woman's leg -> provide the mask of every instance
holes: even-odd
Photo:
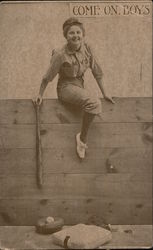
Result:
[[[84,112],[81,129],[81,132],[76,135],[77,147],[77,152],[79,156],[79,157],[83,159],[85,157],[85,153],[87,138],[89,128],[95,116],[96,115],[101,113],[101,104],[100,100],[96,97],[92,95],[86,90],[77,86],[70,84],[69,85],[62,89],[61,90],[59,94],[58,92],[58,96],[61,101],[79,106]]]
[[[81,131],[80,136],[81,141],[86,144],[87,142],[87,136],[89,128],[95,116],[95,114],[91,114],[91,113],[84,112],[82,123]]]

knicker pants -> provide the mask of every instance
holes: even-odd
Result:
[[[62,102],[64,102],[76,105],[82,108],[85,112],[97,115],[101,113],[101,102],[99,98],[94,95],[93,95],[87,90],[82,87],[77,86],[72,84],[67,84],[66,86],[62,87],[59,89],[57,89],[58,97]]]

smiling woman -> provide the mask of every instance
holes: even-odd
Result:
[[[66,103],[79,106],[84,112],[82,123],[81,132],[76,135],[76,147],[79,158],[84,159],[87,146],[87,136],[88,130],[95,116],[96,115],[101,113],[101,104],[100,99],[88,92],[84,87],[84,74],[88,68],[90,68],[103,95],[105,99],[113,103],[114,103],[113,99],[107,95],[102,84],[102,76],[103,74],[101,68],[97,62],[93,53],[90,47],[84,40],[85,35],[85,31],[82,23],[76,18],[69,18],[64,22],[63,27],[63,32],[65,39],[66,37],[67,42],[61,49],[57,50],[53,50],[49,69],[43,78],[40,88],[39,94],[36,100],[37,104],[41,104],[43,94],[48,83],[53,80],[56,75],[59,74],[58,82],[57,87],[57,92],[59,100]]]
[[[69,46],[70,48],[71,46],[71,50],[73,49],[78,50],[80,48],[83,37],[83,33],[81,29],[77,26],[73,25],[75,26],[71,26],[68,31],[67,34],[67,39]]]

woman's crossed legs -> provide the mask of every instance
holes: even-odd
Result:
[[[96,97],[91,94],[85,89],[75,85],[71,84],[67,84],[67,85],[58,90],[58,98],[63,102],[68,103],[79,106],[84,112],[82,122],[81,131],[80,133],[76,135],[77,147],[77,151],[80,158],[84,158],[85,157],[85,153],[87,138],[88,131],[91,124],[95,116],[96,115],[101,113],[101,103],[100,99]]]

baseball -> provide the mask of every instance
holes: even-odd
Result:
[[[47,223],[51,223],[54,222],[54,218],[52,217],[47,217],[46,220]]]

